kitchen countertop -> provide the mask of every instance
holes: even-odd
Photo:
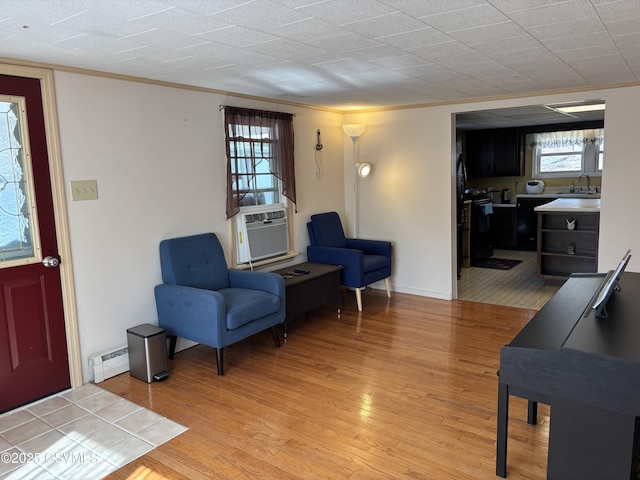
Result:
[[[591,198],[559,198],[549,203],[534,208],[534,210],[538,212],[600,212],[600,198],[593,198],[591,195]]]
[[[601,193],[543,193],[541,194],[517,194],[515,198],[540,198],[545,199],[568,198],[582,198],[601,199]]]

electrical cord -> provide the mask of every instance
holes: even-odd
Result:
[[[323,148],[323,144],[321,142],[321,133],[319,128],[316,133],[317,137],[316,143],[314,147],[315,149],[314,159],[317,166],[316,177],[320,180],[323,176],[323,171],[322,158],[321,152]]]

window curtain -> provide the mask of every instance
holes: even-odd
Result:
[[[226,212],[228,219],[240,212],[239,204],[242,199],[239,192],[235,192],[232,171],[230,147],[232,142],[237,141],[242,142],[252,140],[243,138],[243,132],[250,131],[256,127],[268,127],[272,133],[271,144],[273,148],[274,162],[270,162],[270,172],[282,182],[282,194],[296,205],[296,196],[294,152],[293,114],[257,110],[228,106],[224,106],[227,164],[227,201]],[[246,172],[255,172],[256,168],[255,160],[248,159],[252,164],[246,166]]]
[[[547,132],[532,134],[527,147],[534,149],[539,148],[557,148],[578,146],[582,146],[586,144],[593,144],[597,142],[602,143],[604,139],[604,129],[601,128],[597,129],[593,129],[566,131]]]

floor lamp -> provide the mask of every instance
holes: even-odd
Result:
[[[353,143],[353,162],[356,172],[354,176],[354,223],[354,238],[358,238],[359,234],[358,209],[358,183],[359,177],[366,177],[371,171],[371,165],[367,163],[358,163],[356,156],[356,143],[358,139],[364,132],[367,125],[353,124],[343,125],[343,130],[346,135],[350,137]]]

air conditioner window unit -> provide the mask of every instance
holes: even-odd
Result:
[[[241,212],[236,216],[237,248],[237,264],[243,264],[287,253],[289,249],[289,240],[287,222],[287,211],[285,205],[275,204],[241,208]]]

